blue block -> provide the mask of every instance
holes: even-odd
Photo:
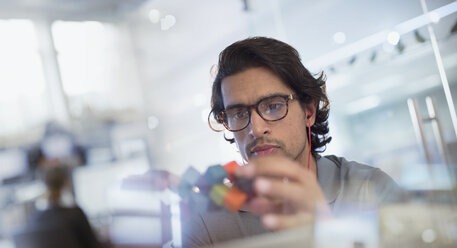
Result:
[[[220,165],[212,165],[214,166],[210,166],[206,171],[204,175],[208,183],[208,184],[212,185],[217,184],[222,184],[224,179],[228,177],[228,174],[226,170]]]
[[[183,182],[182,180],[177,189],[177,192],[182,199],[184,199],[188,198],[192,190],[192,186],[184,181]]]
[[[195,167],[190,166],[185,172],[181,178],[181,182],[185,182],[185,183],[190,185],[192,186],[196,185],[197,182],[200,177],[200,175],[199,171],[194,168]]]
[[[202,194],[206,196],[210,195],[209,194],[210,189],[211,191],[211,186],[207,181],[205,177],[206,176],[200,176],[199,180],[197,181],[196,185],[199,189],[201,194]]]

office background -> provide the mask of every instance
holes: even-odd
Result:
[[[208,128],[207,121],[213,75],[212,68],[217,62],[219,52],[233,42],[251,36],[269,36],[285,41],[297,49],[305,66],[316,74],[322,71],[327,75],[327,91],[331,101],[330,134],[333,138],[324,154],[336,154],[383,169],[404,187],[412,189],[430,188],[433,180],[427,168],[431,165],[436,169],[440,188],[449,187],[451,173],[456,164],[457,138],[457,118],[455,114],[457,96],[457,2],[448,0],[426,1],[412,0],[395,1],[329,0],[318,1],[280,0],[95,0],[34,0],[0,0],[0,208],[0,247],[14,247],[11,240],[15,230],[23,226],[32,208],[39,208],[44,189],[38,172],[47,166],[46,161],[59,158],[73,168],[73,184],[76,201],[83,209],[101,235],[110,236],[114,244],[158,244],[163,242],[163,234],[155,232],[139,236],[128,227],[139,226],[144,230],[160,228],[162,224],[157,218],[162,206],[157,192],[134,192],[123,190],[121,181],[129,175],[140,174],[152,169],[165,169],[180,175],[190,164],[202,171],[209,165],[235,160],[241,161],[237,148],[223,140],[223,133],[214,133]],[[430,116],[426,102],[427,97],[433,100],[437,116]],[[414,98],[424,126],[419,131],[414,106]],[[130,213],[139,213],[143,217],[132,217]]]

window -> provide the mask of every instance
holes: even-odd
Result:
[[[139,84],[133,72],[134,66],[126,44],[122,42],[122,34],[117,26],[93,21],[77,22],[57,21],[52,24],[52,32],[57,53],[64,92],[68,98],[70,111],[74,117],[81,117],[87,108],[96,113],[121,110],[142,107],[139,101],[141,94],[138,88]]]
[[[38,44],[33,22],[26,20],[15,20],[0,20],[0,109],[0,137],[12,137],[13,135],[22,134],[32,127],[40,126],[49,116],[48,105],[46,98],[46,86],[44,77],[42,64],[38,49]]]

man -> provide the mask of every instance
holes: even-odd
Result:
[[[325,90],[325,79],[322,73],[318,78],[314,78],[302,64],[297,51],[287,44],[274,39],[262,37],[255,37],[239,41],[224,49],[220,54],[216,77],[213,84],[212,97],[211,127],[216,130],[221,126],[233,133],[234,139],[224,138],[232,143],[236,143],[243,158],[247,163],[234,173],[239,177],[253,179],[255,196],[237,214],[225,211],[205,213],[195,217],[185,225],[183,235],[183,247],[197,247],[267,232],[289,228],[311,223],[315,213],[330,217],[344,212],[346,208],[356,211],[391,200],[398,196],[399,189],[395,182],[381,170],[334,156],[321,157],[318,153],[323,151],[331,139],[328,135],[329,102]]]

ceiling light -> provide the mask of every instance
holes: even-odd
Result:
[[[429,15],[430,20],[434,23],[438,23],[440,21],[440,17],[438,13],[434,12],[430,12]]]
[[[148,14],[148,16],[149,20],[153,23],[158,23],[160,20],[160,12],[156,9],[151,9]]]
[[[388,33],[387,38],[388,43],[395,46],[396,45],[397,45],[400,39],[400,35],[399,33],[394,31],[395,32],[392,32]]]
[[[334,42],[338,44],[342,44],[344,43],[346,39],[346,35],[342,32],[338,32],[334,34],[333,37]]]
[[[147,122],[148,127],[151,131],[152,130],[158,127],[159,123],[159,119],[155,116],[151,115],[153,116],[148,117]]]
[[[163,30],[167,30],[174,26],[176,22],[176,18],[172,15],[166,15],[164,18],[160,19],[161,25],[161,29]]]

